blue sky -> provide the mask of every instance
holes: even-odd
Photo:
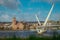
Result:
[[[13,20],[11,19],[15,16],[18,21],[37,21],[35,17],[35,15],[36,13],[40,21],[44,21],[46,18],[52,6],[52,3],[54,3],[54,7],[51,15],[49,19],[50,20],[56,20],[54,21],[60,20],[60,0],[0,0],[0,22],[4,22],[2,21],[7,22],[9,22]]]

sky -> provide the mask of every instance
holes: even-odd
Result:
[[[0,0],[0,22],[11,22],[13,17],[16,17],[17,21],[37,21],[35,15],[35,13],[38,17],[40,21],[45,21],[46,18],[51,8],[53,3],[54,3],[54,8],[53,8],[51,16],[50,15],[49,20],[53,20],[56,21],[60,20],[60,0]]]

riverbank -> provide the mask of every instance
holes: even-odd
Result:
[[[55,34],[53,37],[41,37],[31,36],[27,38],[17,38],[14,36],[11,38],[0,38],[0,40],[60,40],[60,36],[59,34],[56,38]]]

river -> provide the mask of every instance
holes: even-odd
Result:
[[[28,30],[22,31],[17,31],[19,30],[15,31],[0,31],[0,38],[5,38],[6,36],[6,38],[15,36],[18,37],[23,37],[21,38],[25,37],[23,38],[28,37],[32,35],[37,36],[38,35],[36,31],[26,31]],[[54,31],[50,30],[49,30],[44,33],[42,34],[45,36],[52,36]],[[60,30],[56,30],[55,33],[56,31],[59,35],[60,34]]]

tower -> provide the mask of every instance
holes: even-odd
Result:
[[[12,30],[16,30],[17,26],[16,28],[16,17],[13,17],[12,22]]]
[[[16,17],[13,17],[12,22],[15,26],[16,23]]]

